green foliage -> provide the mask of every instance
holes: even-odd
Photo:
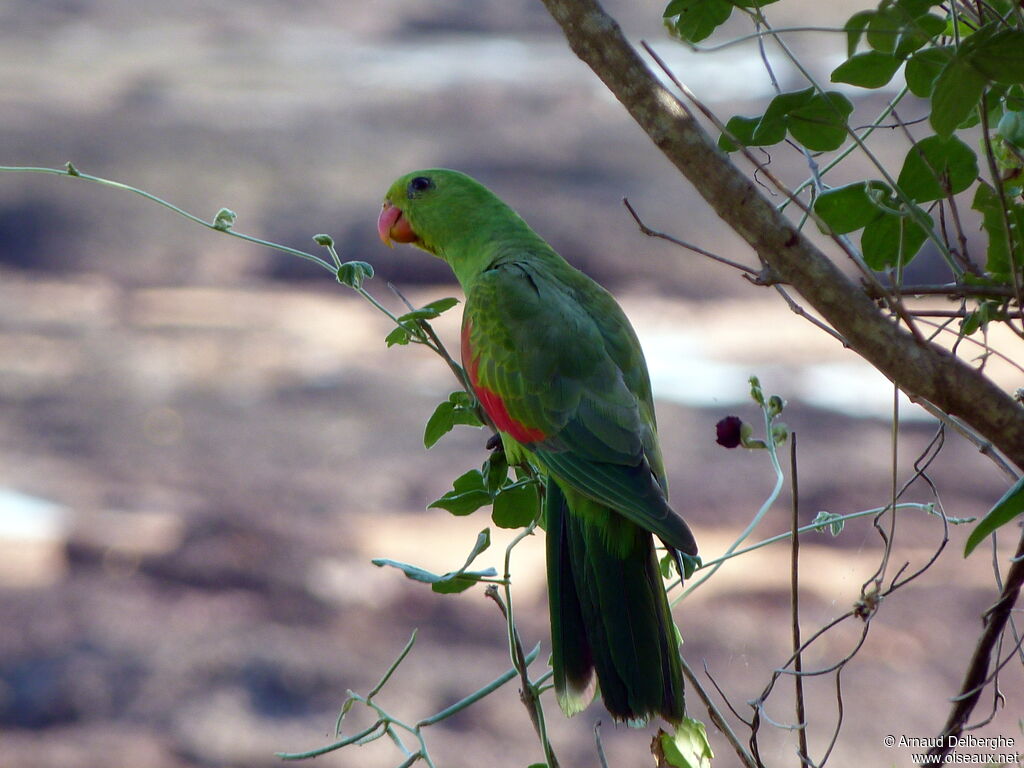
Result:
[[[854,183],[829,190],[819,195],[814,204],[814,210],[833,232],[841,235],[863,228],[881,215],[883,211],[879,204],[879,200],[891,200],[893,196],[891,188],[881,180],[868,180]]]
[[[656,739],[655,754],[659,765],[671,768],[711,768],[714,755],[708,740],[704,724],[697,720],[687,717],[680,724],[672,734],[660,729]]]
[[[936,135],[922,140],[908,151],[898,178],[897,184],[909,199],[917,203],[935,200],[964,191],[976,180],[978,173],[977,159],[973,151],[955,136],[946,138]]]
[[[886,211],[866,226],[862,235],[861,244],[864,259],[868,266],[878,271],[908,263],[919,250],[928,237],[928,233],[912,215],[909,208],[897,213]],[[917,211],[923,214],[918,207]]]
[[[539,497],[537,484],[532,482],[525,482],[510,485],[499,488],[494,498],[492,512],[492,521],[499,527],[509,529],[523,528],[528,525],[536,518],[539,507]]]
[[[843,516],[825,511],[819,511],[812,523],[816,530],[823,532],[827,529],[833,537],[840,535],[844,527],[845,523]]]
[[[480,470],[470,470],[455,480],[452,490],[430,504],[428,508],[442,508],[457,516],[469,515],[484,506],[492,505],[492,520],[496,526],[503,528],[523,528],[538,518],[540,509],[539,482],[532,474],[517,468],[517,479],[511,482],[508,477],[508,465],[503,451],[498,450],[491,454]]]
[[[964,557],[967,557],[984,540],[999,528],[1006,525],[1019,516],[1024,513],[1024,476],[1011,487],[978,524],[971,533],[965,545]]]
[[[452,430],[457,425],[479,427],[483,425],[478,415],[476,402],[468,393],[462,390],[450,393],[448,400],[439,404],[426,424],[423,439],[425,447],[429,449],[445,434]],[[399,327],[392,334],[403,328]]]
[[[933,128],[939,135],[948,136],[967,120],[978,107],[978,103],[985,90],[986,78],[972,66],[962,54],[954,53],[940,71],[932,87],[931,96],[932,107],[930,121]]]
[[[965,268],[951,254],[960,246],[946,241],[949,222],[946,206],[956,206],[956,196],[974,189],[972,207],[982,215],[986,247],[985,273],[998,284],[1012,284],[1013,271],[1024,266],[1024,203],[1021,199],[1024,163],[1024,31],[1021,16],[1007,0],[956,12],[929,0],[881,0],[876,7],[855,12],[844,25],[846,59],[831,71],[831,81],[870,90],[886,86],[902,71],[908,92],[927,101],[927,121],[932,135],[915,136],[896,180],[877,167],[884,178],[867,179],[829,188],[824,180],[817,182],[811,205],[827,232],[844,235],[860,232],[861,256],[870,269],[882,271],[907,265],[931,239],[951,266],[953,281],[964,279]],[[729,153],[745,147],[769,147],[788,140],[813,153],[843,151],[825,170],[829,170],[875,128],[854,128],[850,121],[854,106],[846,96],[811,83],[808,87],[775,94],[761,114],[732,116],[726,123],[718,145]],[[678,1],[669,4],[665,15],[674,19],[674,32],[690,43],[707,36],[728,17],[723,7]],[[1001,179],[980,180],[978,153],[955,133],[981,123],[989,127],[979,146],[1001,173]],[[946,216],[942,230],[934,223],[938,202]],[[987,308],[967,327],[994,317]]]
[[[1015,147],[1020,148],[1024,148],[1024,112],[1020,111],[1007,111],[1002,117],[999,122],[996,129],[996,133],[1002,140]]]
[[[490,531],[486,528],[479,533],[473,548],[463,566],[456,571],[438,575],[416,566],[384,558],[374,559],[370,562],[379,567],[388,566],[398,568],[410,579],[431,585],[433,591],[442,594],[455,594],[466,590],[483,579],[495,578],[497,574],[493,568],[477,571],[469,571],[468,567],[476,557],[490,546]]]
[[[337,270],[337,281],[352,288],[360,288],[364,279],[369,279],[373,277],[374,273],[373,267],[368,263],[360,261],[351,261],[340,265]]]
[[[468,515],[480,508],[491,503],[492,495],[488,490],[481,471],[475,469],[467,472],[460,476],[454,481],[452,490],[430,504],[427,508],[441,508],[457,516]]]
[[[216,215],[212,224],[213,228],[222,231],[227,231],[232,228],[237,218],[237,214],[229,209],[225,208],[221,208]],[[69,174],[72,167],[69,162]]]
[[[889,83],[903,62],[892,53],[874,50],[854,55],[834,70],[831,75],[832,82],[841,82],[872,89],[881,87]]]
[[[424,342],[423,334],[420,323],[436,318],[459,303],[457,299],[449,297],[431,302],[418,309],[412,310],[394,319],[397,325],[384,339],[388,347],[396,345],[406,345],[415,340]],[[351,262],[339,268],[339,281],[352,285],[341,278],[341,271],[353,264],[370,267],[362,262]],[[372,267],[368,276],[372,277]]]
[[[668,28],[684,40],[695,43],[705,39],[713,33],[716,28],[727,21],[732,11],[732,5],[724,0],[671,0],[665,10],[664,15]]]
[[[749,9],[770,5],[778,0],[670,0],[663,14],[667,28],[675,35],[689,43],[697,43],[709,37],[715,30],[729,19],[734,9],[738,8]]]
[[[960,333],[964,336],[969,336],[975,333],[979,330],[986,328],[989,322],[1000,317],[1000,309],[1002,302],[998,302],[993,300],[986,300],[979,302],[978,306],[965,317],[961,323]]]
[[[981,213],[983,218],[982,227],[987,236],[986,269],[991,275],[1008,280],[1012,270],[1011,264],[1015,263],[1020,267],[1024,262],[1024,207],[1019,200],[1008,200],[1005,209],[995,188],[986,182],[982,182],[978,185],[971,207]],[[1011,239],[1013,244],[1012,259],[1010,245]],[[1010,224],[1010,231],[1005,225]]]
[[[814,151],[834,150],[841,145],[846,135],[846,122],[854,107],[847,97],[837,92],[815,93],[814,87],[798,91],[783,93],[775,96],[762,116],[747,117],[739,116],[731,118],[726,125],[726,132],[719,140],[719,146],[726,151],[735,151],[739,148],[732,138],[746,146],[769,146],[783,141],[788,133],[796,141]]]
[[[400,323],[412,322],[413,321],[434,319],[444,312],[454,307],[459,303],[458,299],[451,297],[436,300],[429,303],[418,309],[413,310],[402,315],[398,319]]]
[[[905,71],[905,80],[911,93],[921,98],[930,98],[935,82],[939,75],[955,53],[955,48],[950,45],[945,45],[926,48],[917,52],[907,60]]]

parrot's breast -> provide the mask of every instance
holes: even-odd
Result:
[[[461,345],[462,361],[475,394],[484,410],[500,431],[507,434],[519,442],[527,445],[544,440],[547,436],[543,430],[524,424],[511,416],[503,399],[500,394],[482,385],[479,380],[480,353],[474,351],[471,344],[472,319],[464,318],[461,335]]]

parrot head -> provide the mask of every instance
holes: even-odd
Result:
[[[380,239],[390,247],[394,242],[412,244],[447,261],[458,271],[458,263],[464,255],[479,248],[481,238],[495,230],[497,223],[528,229],[517,214],[487,188],[467,175],[457,171],[445,169],[428,169],[407,173],[392,184],[385,196],[377,225]]]

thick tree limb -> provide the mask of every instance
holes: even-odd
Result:
[[[843,274],[830,259],[794,227],[716,145],[683,105],[662,85],[625,38],[618,24],[593,0],[542,0],[552,17],[559,23],[571,48],[594,71],[671,162],[684,174],[720,217],[749,244],[778,279],[792,285],[850,345],[912,399],[925,399],[946,413],[959,417],[1006,455],[1018,467],[1024,470],[1024,409],[985,376],[939,346],[915,338],[881,312],[864,290]],[[1010,566],[1000,599],[985,615],[986,622],[943,734],[960,734],[985,685],[992,663],[992,653],[1024,584],[1024,559],[1019,559]],[[1024,554],[1023,536],[1017,554]]]
[[[619,26],[595,0],[542,0],[553,18],[559,23],[573,51],[588,64],[672,163],[687,177],[720,217],[749,244],[780,280],[790,284],[848,341],[849,345],[913,399],[926,399],[945,412],[960,417],[991,442],[1020,468],[1024,468],[1024,409],[983,375],[937,345],[919,342],[883,314],[861,288],[843,274],[831,260],[800,233],[728,158],[672,93],[663,86],[625,38]]]

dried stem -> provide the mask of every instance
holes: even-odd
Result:
[[[792,431],[790,449],[792,501],[791,529],[792,533],[791,544],[791,617],[794,658],[793,666],[796,673],[794,677],[796,718],[798,726],[799,755],[804,765],[809,763],[802,670],[801,638],[799,611],[799,498],[797,464],[797,433]]]

